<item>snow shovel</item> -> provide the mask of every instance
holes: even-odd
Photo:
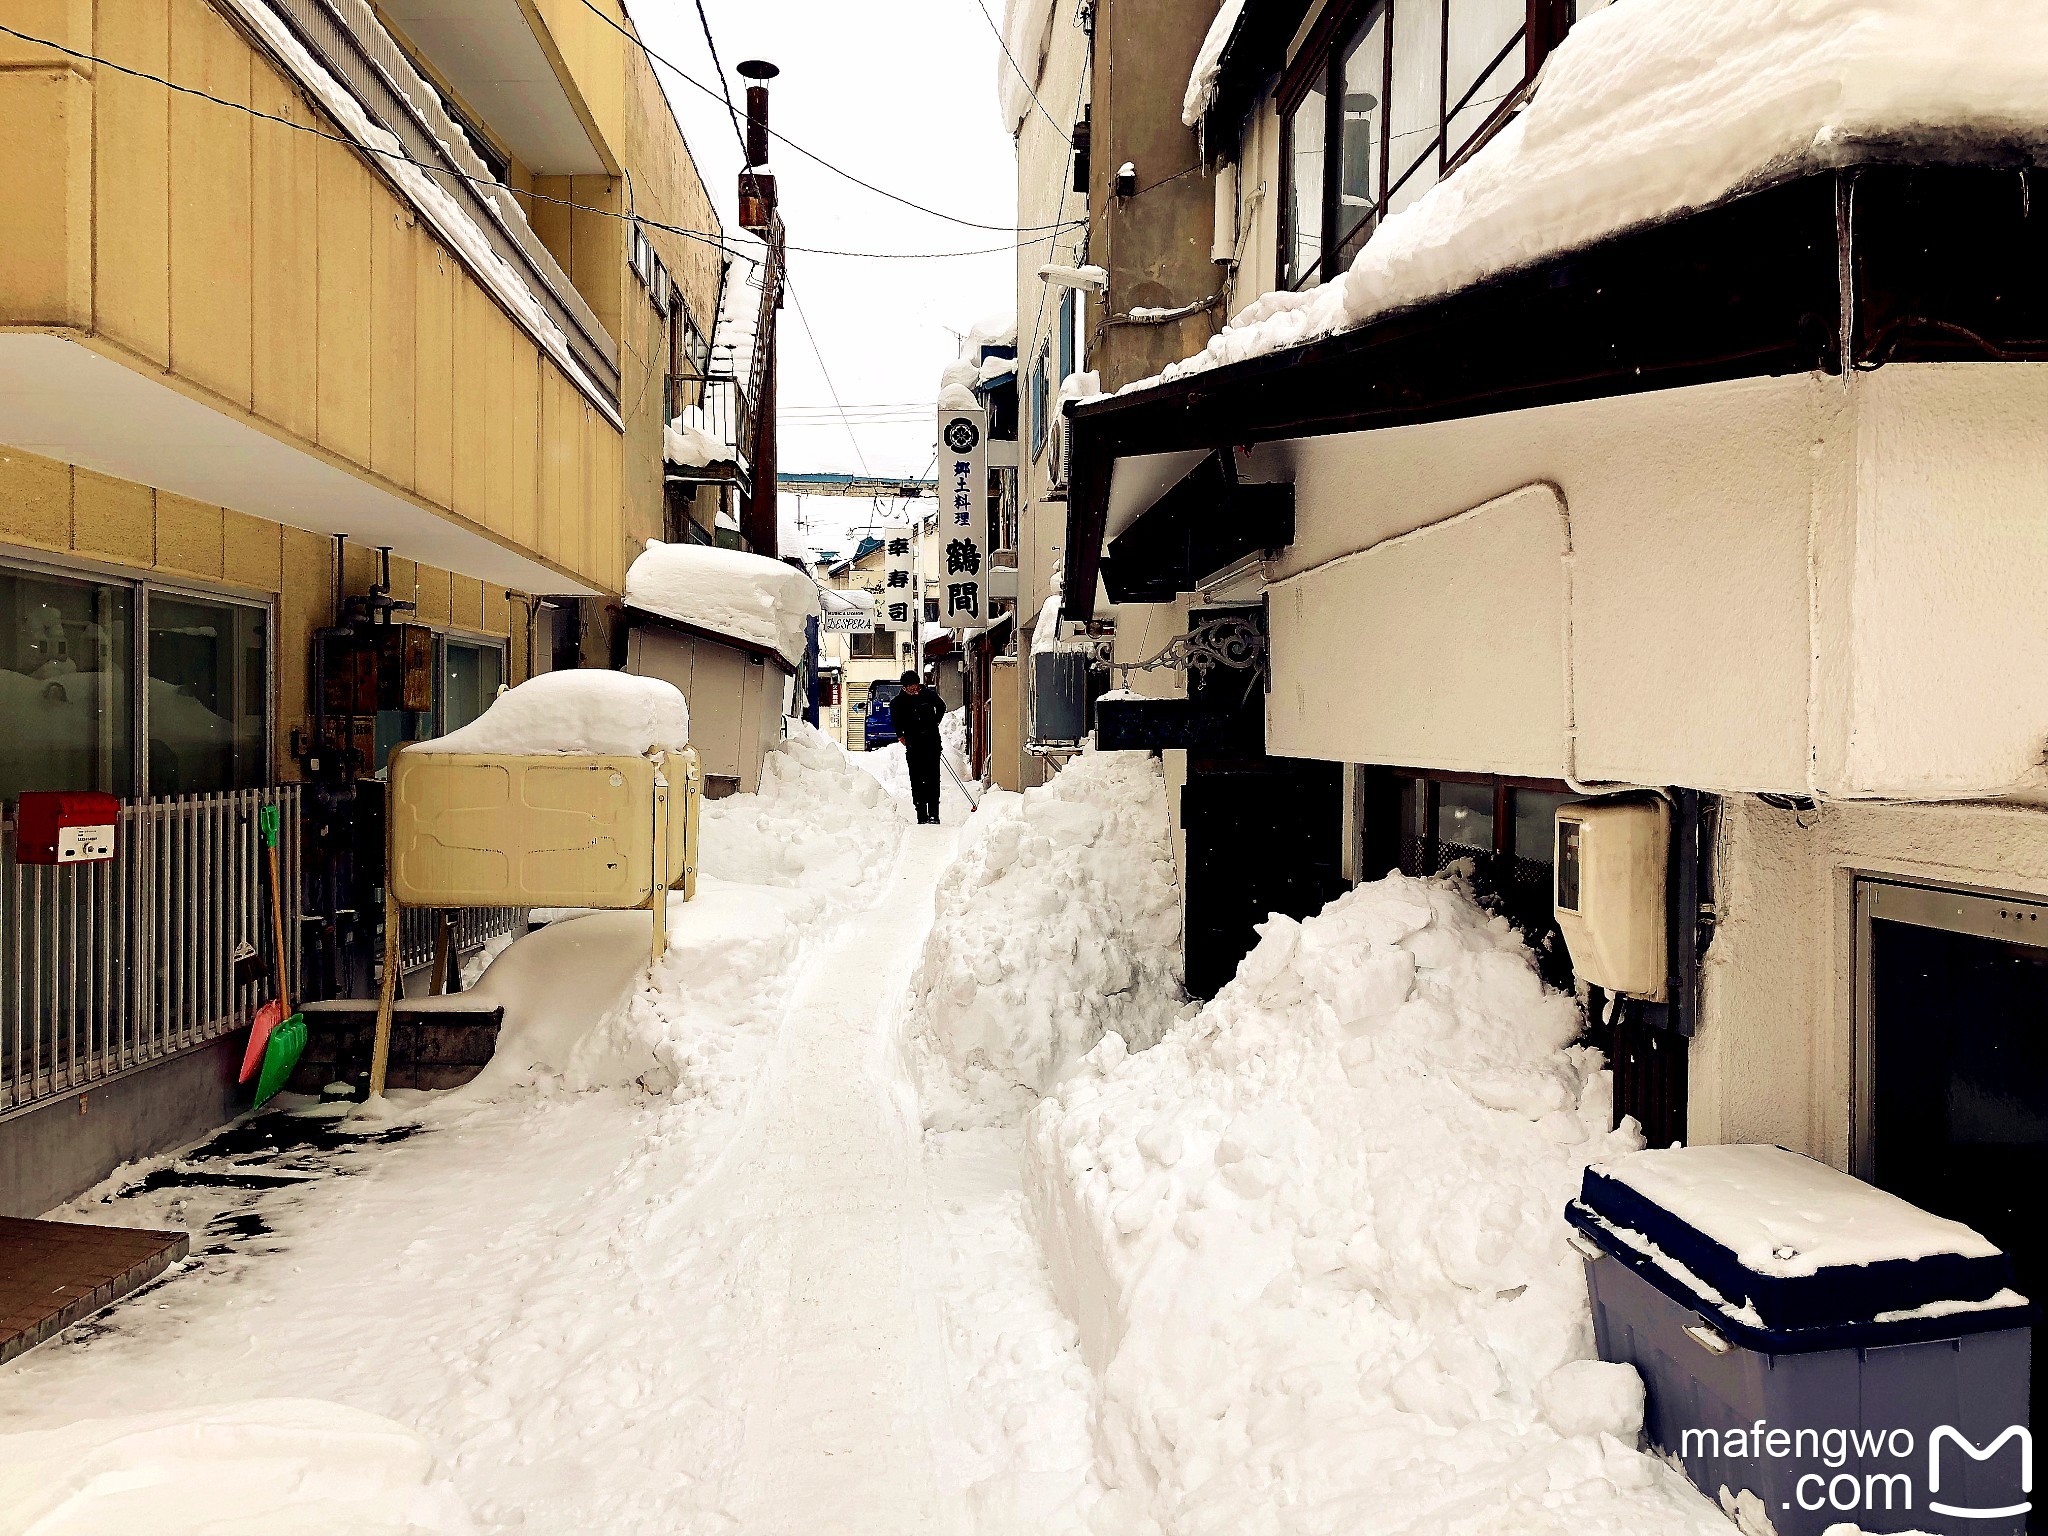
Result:
[[[272,918],[272,968],[277,996],[257,1011],[240,1075],[243,1083],[256,1075],[257,1083],[253,1107],[259,1107],[283,1088],[305,1047],[306,1031],[303,1014],[289,1012],[277,847],[281,817],[277,807],[267,806],[258,810],[258,831],[265,850],[267,884]]]
[[[943,749],[940,754],[941,764],[970,804],[970,814],[978,809],[978,800],[951,765]]]

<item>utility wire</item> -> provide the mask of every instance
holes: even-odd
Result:
[[[418,160],[400,149],[389,149],[277,115],[90,53],[0,23],[0,34],[182,94],[381,159],[406,164],[425,173],[507,193],[520,199],[630,222],[712,246],[749,260],[760,260],[760,252],[728,241],[722,233],[696,230],[524,189],[447,166]],[[1017,238],[1007,244],[966,250],[929,252],[875,251],[790,245],[785,249],[807,255],[884,260],[939,260],[1010,252],[1058,239],[1063,227],[1033,226],[1053,231],[1045,235],[1016,230]]]
[[[1055,120],[1039,98],[1030,79],[1025,73],[1009,46],[1000,26],[989,12],[982,0],[972,0],[994,34],[1003,54],[1025,89],[1032,102],[1070,149],[1074,148],[1070,132]]]
[[[711,61],[717,74],[720,89],[730,122],[739,141],[743,165],[751,165],[752,160],[741,124],[741,117],[734,105],[723,65],[719,58],[710,23],[702,0],[696,0],[695,7],[706,42]]]
[[[819,344],[794,286],[785,275],[785,284],[821,373],[836,405],[841,399],[826,364]],[[843,424],[864,473],[872,473],[850,419],[846,419],[843,404],[840,409]]]
[[[871,183],[791,139],[771,127],[769,136],[831,172],[870,192],[943,221],[981,230],[1022,234],[1052,226],[1034,226],[1020,229],[1012,225],[992,224],[951,215]],[[622,26],[591,0],[580,0],[584,6],[641,52],[650,61],[663,67],[703,94],[724,101],[730,112],[730,96],[699,81],[650,47],[632,31]]]

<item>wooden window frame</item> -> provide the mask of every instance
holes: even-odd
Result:
[[[1336,0],[1324,12],[1282,75],[1273,95],[1278,117],[1280,195],[1276,220],[1275,285],[1296,290],[1329,281],[1342,236],[1338,231],[1337,190],[1341,173],[1341,83],[1338,78],[1344,53],[1383,11],[1388,23],[1383,52],[1377,200],[1369,216],[1375,230],[1386,219],[1391,200],[1433,156],[1437,181],[1452,173],[1493,136],[1526,98],[1544,60],[1568,31],[1572,18],[1571,0],[1525,0],[1524,24],[1455,103],[1449,101],[1450,9],[1459,0]],[[1436,135],[1433,142],[1393,180],[1391,114],[1394,91],[1395,28],[1403,11],[1434,4],[1440,8]],[[1325,91],[1323,182],[1317,202],[1320,217],[1319,256],[1308,275],[1289,277],[1294,189],[1292,179],[1292,121],[1297,108],[1319,83]],[[1522,78],[1457,146],[1449,142],[1452,121],[1472,104],[1472,97],[1519,44],[1525,57]]]

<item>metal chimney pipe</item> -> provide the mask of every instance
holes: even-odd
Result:
[[[746,89],[746,155],[748,169],[766,165],[770,160],[767,82],[780,74],[777,66],[762,60],[744,60],[737,67],[738,72],[752,82]]]

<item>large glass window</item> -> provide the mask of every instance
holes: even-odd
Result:
[[[1290,67],[1279,93],[1284,177],[1279,262],[1282,283],[1297,288],[1326,280],[1344,270],[1384,219],[1415,202],[1499,123],[1532,74],[1529,16],[1544,0],[1334,0]]]
[[[94,790],[127,796],[134,793],[133,591],[130,587],[0,568],[0,748],[0,799],[12,800],[24,791]]]
[[[1323,241],[1323,200],[1328,97],[1323,81],[1315,81],[1287,118],[1287,167],[1289,186],[1283,256],[1284,279],[1289,286],[1304,286],[1321,280],[1321,257]]]
[[[214,792],[259,787],[268,782],[267,739],[267,644],[265,611],[244,605],[151,592],[148,599],[148,791],[152,796]]]
[[[442,735],[457,730],[478,718],[490,705],[504,679],[503,650],[497,645],[451,638],[444,642],[442,693]]]

